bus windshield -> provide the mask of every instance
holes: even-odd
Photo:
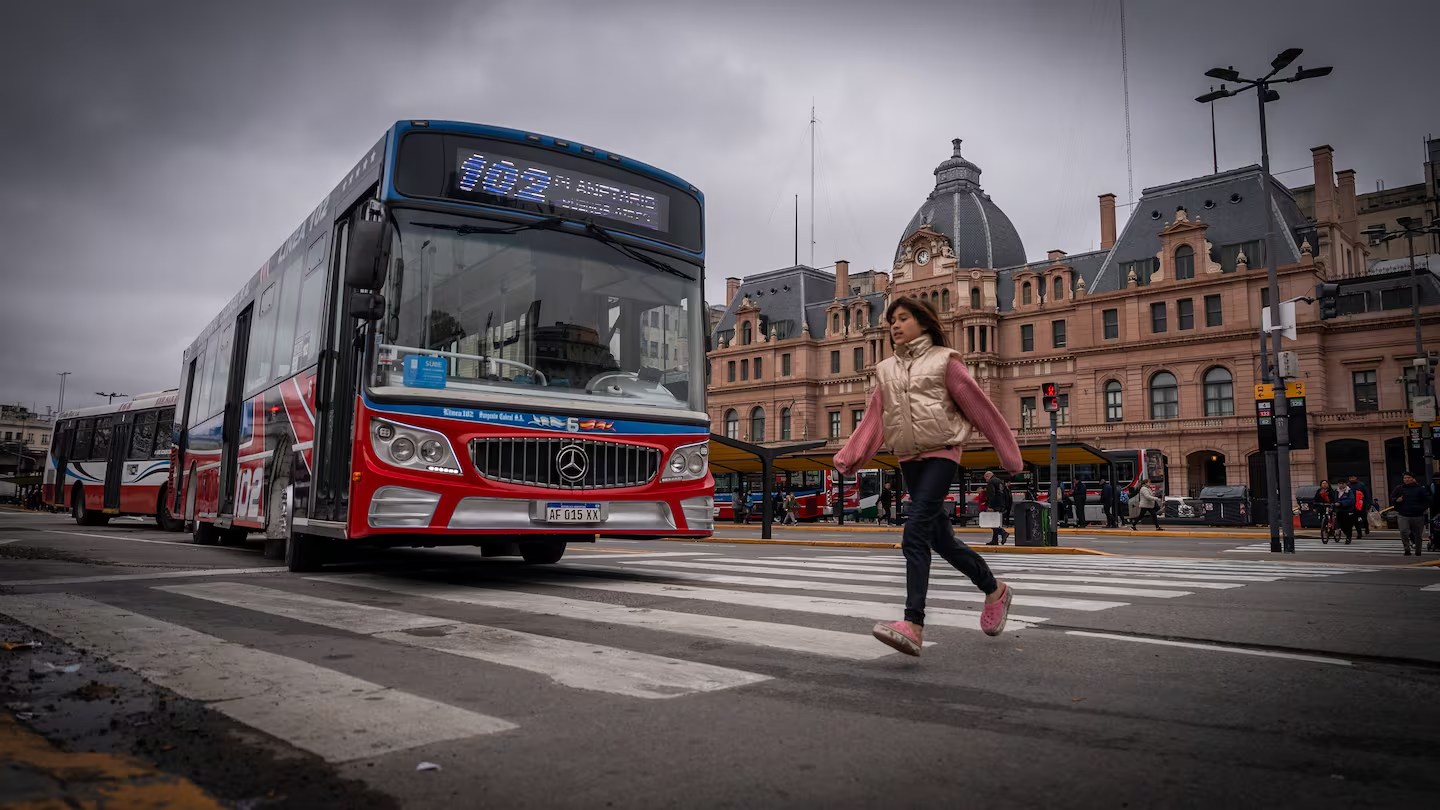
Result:
[[[600,239],[547,227],[492,233],[475,231],[508,230],[505,223],[401,209],[396,211],[397,230],[384,291],[387,311],[381,323],[375,380],[378,385],[471,392],[482,402],[487,392],[546,398],[583,399],[703,412],[704,378],[694,371],[703,347],[702,286],[699,267],[628,249],[632,256]],[[427,357],[424,374],[415,360],[407,370],[406,357]]]

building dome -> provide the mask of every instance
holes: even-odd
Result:
[[[904,229],[902,241],[925,224],[948,237],[960,268],[998,268],[1023,264],[1026,260],[1025,250],[1017,231],[1007,216],[984,192],[979,183],[981,168],[961,155],[961,139],[952,140],[953,155],[935,168],[936,186]],[[903,247],[897,250],[897,261],[903,254]]]

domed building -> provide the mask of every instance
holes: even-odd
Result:
[[[949,246],[958,267],[994,269],[1022,264],[1026,261],[1024,246],[1016,229],[1008,217],[980,186],[981,168],[961,155],[961,138],[952,139],[953,155],[934,169],[937,184],[904,229],[896,256],[897,266],[904,261],[904,241],[924,226],[948,238]]]

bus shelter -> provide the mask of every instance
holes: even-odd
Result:
[[[835,471],[834,452],[814,452],[829,443],[825,439],[774,445],[760,445],[711,433],[709,448],[710,468],[715,471],[728,473],[759,474],[765,483],[762,495],[762,538],[770,540],[772,525],[771,482],[775,473]],[[1056,446],[1056,464],[1109,464],[1112,460],[1101,450],[1085,443],[1067,443]],[[1001,470],[999,454],[992,446],[965,450],[962,457],[962,470]],[[1021,457],[1027,468],[1049,467],[1051,445],[1047,444],[1020,445]],[[899,471],[899,459],[894,454],[880,453],[867,462],[866,468]],[[838,480],[840,502],[844,503],[844,481],[842,475]],[[844,509],[835,514],[840,526],[844,521]]]

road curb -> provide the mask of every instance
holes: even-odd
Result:
[[[1403,567],[1440,567],[1440,559],[1405,564]]]
[[[709,538],[663,538],[672,542],[772,545],[782,545],[819,547],[886,549],[900,549],[900,544],[895,542],[802,540],[719,537],[713,536]],[[1061,554],[1103,556],[1114,556],[1109,553],[1092,549],[1072,547],[971,546],[974,551],[985,553],[1020,554]]]
[[[24,726],[8,712],[0,711],[0,776],[16,777],[0,779],[0,807],[161,807],[191,810],[222,810],[222,805],[189,780],[160,770],[134,757],[98,752],[65,752]]]

